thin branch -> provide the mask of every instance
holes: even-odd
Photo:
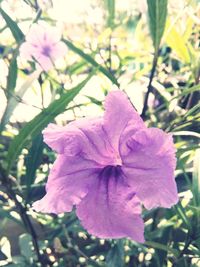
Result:
[[[158,58],[158,54],[159,53],[155,52],[153,60],[152,67],[149,79],[149,83],[147,88],[147,92],[145,96],[144,104],[141,116],[144,120],[146,118],[146,114],[148,107],[148,103],[149,95],[152,91],[153,87],[152,88],[152,83],[156,69]]]

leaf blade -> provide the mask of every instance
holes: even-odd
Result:
[[[149,23],[150,31],[154,47],[157,53],[160,45],[161,39],[163,35],[165,27],[166,20],[167,14],[167,5],[168,1],[166,0],[147,0],[148,8]]]
[[[24,37],[24,35],[20,28],[18,26],[16,22],[10,18],[6,12],[1,8],[0,7],[0,12],[2,16],[6,23],[13,35],[13,36],[18,44],[19,44],[23,41]]]

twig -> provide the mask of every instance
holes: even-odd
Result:
[[[144,104],[141,116],[144,120],[146,117],[146,112],[148,107],[148,103],[149,95],[152,91],[152,83],[156,69],[158,57],[158,53],[156,52],[154,55],[152,66],[151,72],[150,74],[149,83],[147,88],[147,92],[145,96]]]

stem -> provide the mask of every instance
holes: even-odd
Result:
[[[149,95],[152,91],[153,87],[152,88],[152,83],[156,69],[158,58],[158,52],[155,52],[152,64],[152,67],[150,75],[149,82],[147,89],[147,92],[145,96],[144,104],[141,116],[144,120],[146,117],[146,113],[148,106],[148,101]]]
[[[109,48],[108,46],[109,54],[108,62],[109,64],[109,70],[112,74],[112,42],[111,44],[112,38],[112,32],[109,37]]]
[[[10,181],[7,177],[5,172],[1,165],[0,166],[0,179],[2,183],[2,184],[6,190],[7,193],[11,200],[12,199],[15,203],[16,207],[18,210],[21,218],[25,227],[25,228],[30,235],[31,235],[33,244],[38,260],[41,264],[44,267],[48,266],[42,255],[40,253],[39,247],[37,239],[37,235],[34,228],[32,223],[28,215],[27,214],[27,207],[20,203],[17,198],[14,191],[12,189]]]

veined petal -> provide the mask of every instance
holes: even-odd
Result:
[[[108,138],[102,127],[102,118],[92,119],[89,121],[85,119],[81,119],[67,125],[63,127],[50,124],[43,132],[44,137],[44,141],[52,148],[59,153],[72,156],[79,154],[82,158],[94,161],[102,165],[103,166],[108,165],[112,165],[115,160],[116,155],[113,149],[108,142]]]
[[[65,154],[69,156],[77,155],[80,151],[81,147],[79,140],[81,137],[81,133],[75,127],[68,125],[64,126],[59,126],[55,124],[50,123],[43,131],[44,142],[50,147],[60,154]]]
[[[146,208],[149,209],[160,206],[168,208],[177,203],[178,199],[177,189],[174,177],[174,172],[176,164],[175,151],[173,143],[172,136],[156,128],[148,128],[136,132],[129,140],[127,144],[129,148],[129,153],[123,157],[123,165],[122,169],[124,174],[127,178],[127,181],[138,197],[143,203]]]
[[[77,215],[81,221],[82,225],[86,228],[89,233],[101,238],[117,238],[128,237],[136,241],[140,242],[144,242],[144,224],[142,218],[140,217],[141,211],[140,205],[138,200],[134,192],[130,191],[130,189],[123,181],[123,177],[117,177],[110,175],[109,176],[102,174],[100,175],[91,189],[88,193],[77,206]],[[112,168],[111,166],[108,167]]]
[[[144,124],[138,113],[135,110],[128,99],[125,93],[124,93],[120,91],[111,91],[106,98],[105,103],[104,127],[105,130],[111,143],[116,151],[118,151],[119,147],[119,143],[120,137],[130,121],[131,121],[134,126],[139,128],[140,126]]]
[[[70,212],[74,205],[78,204],[81,200],[87,193],[89,189],[95,181],[95,175],[97,166],[94,165],[94,162],[88,161],[84,161],[79,157],[68,157],[60,155],[55,162],[53,168],[51,169],[48,181],[46,185],[46,189],[47,193],[42,199],[34,203],[33,208],[38,211],[49,213],[54,213],[58,214],[64,212]]]

